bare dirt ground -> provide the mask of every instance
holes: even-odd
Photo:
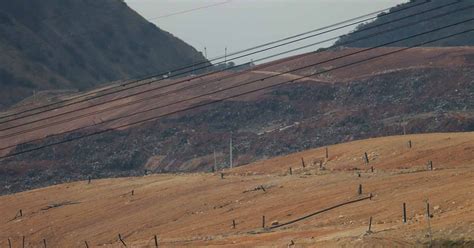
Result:
[[[177,110],[184,109],[198,103],[224,98],[236,94],[275,85],[315,73],[333,69],[348,64],[395,51],[400,48],[383,48],[362,52],[361,49],[347,48],[339,50],[305,54],[279,60],[260,65],[249,71],[233,74],[229,72],[222,72],[188,81],[191,77],[172,80],[156,80],[140,81],[140,86],[89,101],[82,102],[43,113],[8,122],[0,125],[0,138],[3,144],[2,148],[29,141],[94,125],[94,128],[112,128],[155,116],[163,115]],[[353,80],[372,77],[396,71],[401,71],[416,68],[451,68],[471,66],[474,48],[470,47],[449,47],[447,48],[417,48],[346,68],[312,76],[303,80],[316,84],[322,84],[348,82]],[[89,92],[55,97],[57,101],[77,97],[73,102],[84,100],[80,96],[84,94],[90,97],[97,91],[114,92],[119,89],[107,91],[110,87],[121,85],[118,83],[95,89]],[[32,105],[15,107],[0,115],[6,115],[50,103],[45,99],[39,99]],[[262,98],[269,89],[232,99],[240,101],[250,101]],[[112,120],[127,114],[139,112],[149,110],[141,114],[98,125],[104,121]],[[215,91],[236,86],[231,90],[219,92],[208,96],[197,97]],[[0,155],[4,155],[14,148],[0,150]],[[449,81],[456,82],[455,78],[451,77]],[[249,83],[243,86],[235,87],[245,83]],[[294,70],[305,66],[305,69]],[[277,74],[292,71],[282,75]],[[259,80],[266,78],[263,82]]]
[[[0,247],[7,247],[9,237],[14,247],[20,247],[24,235],[28,247],[43,247],[43,238],[50,247],[85,247],[85,240],[90,247],[123,247],[118,238],[119,233],[128,247],[154,247],[154,235],[158,236],[160,247],[200,247],[204,246],[243,247],[340,247],[422,247],[432,242],[457,241],[472,242],[474,234],[474,132],[396,136],[365,140],[329,146],[327,160],[325,148],[309,150],[224,171],[224,178],[218,173],[151,175],[134,178],[106,179],[69,183],[0,197]],[[341,206],[280,228],[269,229],[272,225],[285,223],[347,201],[362,199],[371,193],[373,198]],[[402,203],[407,205],[407,223],[402,222]],[[426,200],[430,203],[431,218],[426,217]],[[373,217],[371,234],[367,233],[369,217]],[[428,170],[427,163],[431,159],[434,170]],[[365,164],[364,155],[366,151],[370,162]],[[266,222],[263,230],[261,221],[264,214]],[[358,194],[358,186],[362,185],[362,195]],[[407,147],[410,139],[413,147]],[[303,169],[301,158],[306,162]],[[473,243],[465,243],[466,248]]]

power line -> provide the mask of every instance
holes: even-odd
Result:
[[[207,5],[191,9],[180,11],[164,15],[156,17],[150,18],[146,18],[148,21],[153,20],[155,20],[169,17],[183,14],[193,12],[200,10],[206,9],[218,6],[227,4],[231,2],[233,0],[228,0],[223,2]]]
[[[174,70],[146,76],[139,79],[133,79],[129,82],[108,88],[93,92],[91,92],[67,99],[37,107],[2,116],[0,119],[4,119],[10,117],[19,115],[41,109],[65,103],[65,104],[56,108],[49,109],[18,117],[8,120],[0,122],[2,124],[24,118],[65,107],[91,100],[139,87],[148,83],[147,82],[126,88],[123,87],[156,77],[160,77],[187,69],[193,68],[197,65],[201,65],[206,64],[206,66],[199,68],[199,70],[208,68],[214,66],[210,62],[223,59],[225,55],[210,60],[201,62],[183,67]],[[339,26],[339,25],[382,12],[382,13],[375,17],[369,18],[355,23],[350,26],[369,21],[379,17],[389,15],[417,7],[429,3],[429,0],[425,0],[424,2],[409,6],[409,7],[398,9],[388,13],[383,12],[392,8],[385,9],[341,22],[321,28],[315,29],[301,34],[295,35],[278,40],[229,54],[228,56],[231,56],[250,51],[296,38],[305,35],[326,29]],[[234,68],[235,67],[230,67],[223,70],[212,72],[188,80],[211,75]],[[192,71],[189,70],[172,76],[174,77],[187,74]],[[92,94],[93,96],[89,98],[70,103],[66,103],[81,98],[91,96]],[[121,89],[119,90],[98,95],[96,94],[119,88]],[[163,78],[158,80],[154,80],[154,82],[158,82],[164,80]],[[232,58],[232,60],[244,57],[244,56]],[[444,7],[457,3],[451,3],[442,7]],[[246,56],[253,55],[255,53],[251,53]]]
[[[188,86],[178,89],[166,92],[140,99],[134,101],[88,113],[51,123],[41,126],[34,127],[29,129],[20,131],[15,133],[11,133],[6,135],[0,136],[0,138],[6,138],[13,137],[20,134],[23,134],[64,123],[90,116],[102,113],[143,102],[149,100],[172,93],[175,93],[180,91],[194,88],[199,87],[222,80],[223,78],[217,80],[213,80],[198,84]],[[423,20],[419,20],[386,30],[377,32],[354,40],[349,41],[336,45],[330,48],[347,45],[356,42],[370,38],[407,27],[408,27],[417,23],[421,23],[452,14],[457,12],[466,10],[470,8],[474,8],[474,4],[473,6],[462,8],[437,15],[427,18]],[[265,78],[266,79],[282,75],[294,71],[290,71],[281,73]],[[276,63],[270,63],[266,65],[259,68],[260,69],[267,67],[274,66]],[[332,60],[317,63],[312,65],[313,66],[321,64],[332,61]],[[293,59],[280,61],[280,63],[286,63]],[[108,120],[100,122],[96,125],[102,124],[108,122]],[[256,82],[261,81],[261,79],[259,79],[250,82]],[[49,119],[58,116],[51,116],[45,119]],[[309,54],[318,53],[315,52],[304,55],[309,57]],[[335,37],[328,40],[334,40],[339,37]],[[76,112],[82,109],[78,109],[70,112]],[[399,20],[394,20],[389,23],[391,23]],[[44,119],[41,119],[34,122],[37,122]],[[279,56],[278,54],[271,56]],[[326,42],[326,40],[319,42]],[[231,75],[227,77],[234,77]],[[88,106],[83,109],[89,108]],[[266,57],[261,59],[267,59]],[[243,72],[239,74],[245,74]],[[347,55],[350,56],[351,54]]]
[[[188,82],[197,78],[201,78],[201,76],[195,78],[183,80],[166,85],[159,86],[159,87],[138,92],[93,105],[80,108],[50,116],[23,123],[18,125],[0,129],[0,131],[4,131],[9,130],[50,119],[95,107],[127,98],[147,93],[168,87]],[[410,15],[397,19],[366,28],[355,31],[354,33],[361,32],[396,22],[439,9],[447,6],[446,5],[438,7],[418,13]],[[328,39],[284,52],[259,59],[255,61],[267,60],[268,59],[298,50],[340,38],[342,36],[339,36]],[[391,31],[412,25],[421,22],[441,17],[459,11],[465,10],[467,8],[463,8],[432,17],[415,23],[405,24],[404,26],[393,29]],[[217,79],[217,81],[237,76],[246,72],[244,71]],[[137,100],[139,101],[128,102],[125,106],[131,105],[134,103],[142,102],[145,100]],[[340,46],[350,44],[356,42],[354,40],[337,45]],[[321,34],[330,32],[334,30],[330,30],[310,36],[312,37]],[[243,66],[248,64],[247,63],[234,66],[234,68]],[[6,136],[0,136],[1,139],[15,134],[10,134]],[[292,59],[284,61],[280,61],[280,63],[291,61]],[[289,44],[290,42],[278,45],[279,46]],[[377,35],[387,31],[383,31],[375,34]],[[271,66],[270,63],[262,68]],[[145,82],[145,84],[149,84],[154,81],[149,82]],[[359,39],[360,40],[367,38],[367,36]],[[312,53],[310,53],[302,56],[308,56]],[[306,39],[306,37],[296,40]],[[81,118],[86,117],[82,114]],[[211,83],[209,81],[203,84]],[[86,116],[90,116],[92,114],[87,114]],[[264,49],[269,51],[270,48]],[[112,107],[110,108],[116,109],[116,107]],[[157,95],[153,96],[157,98]],[[25,134],[25,131],[21,132]]]
[[[272,85],[248,91],[234,95],[211,101],[194,105],[190,107],[151,117],[138,121],[102,130],[81,136],[71,138],[26,150],[17,152],[0,157],[2,159],[20,155],[26,153],[43,149],[49,147],[70,142],[81,139],[127,127],[136,125],[154,120],[189,110],[213,104],[237,97],[257,92],[263,90],[290,83],[313,76],[348,67],[397,53],[405,51],[412,48],[421,46],[456,36],[474,31],[474,29],[470,29],[464,31],[455,33],[450,35],[424,42],[408,47],[403,48],[366,59],[361,60],[330,69],[324,71],[312,73],[310,75],[302,76],[298,78]],[[382,47],[402,41],[431,33],[465,23],[469,22],[474,20],[473,18],[467,20],[431,30],[381,45],[371,48],[360,50],[365,52],[374,49]]]

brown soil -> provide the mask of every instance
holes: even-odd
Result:
[[[154,247],[153,236],[158,234],[160,247],[191,247],[210,246],[239,247],[284,247],[293,242],[295,247],[408,247],[421,246],[430,242],[429,232],[433,240],[474,240],[474,152],[474,132],[397,136],[365,140],[329,146],[329,159],[325,160],[325,148],[314,149],[224,171],[224,180],[219,173],[209,174],[152,175],[135,178],[105,179],[59,185],[0,197],[0,207],[3,216],[0,222],[0,247],[6,247],[8,238],[12,239],[14,247],[20,247],[22,235],[26,237],[28,247],[41,247],[44,238],[50,247],[85,247],[84,240],[92,247],[121,247],[118,238],[119,233],[129,247]],[[337,208],[290,225],[272,230],[262,230],[262,215],[266,215],[266,225],[276,222],[283,223],[344,202],[366,196],[373,193],[373,198]],[[402,205],[407,204],[408,223],[402,224]],[[425,217],[425,200],[430,202],[432,218]],[[366,234],[369,217],[373,217],[372,234]],[[429,159],[433,161],[434,171],[428,171],[426,165]],[[363,184],[363,196],[356,194],[359,184]],[[366,166],[363,158],[365,151],[370,159]],[[20,208],[24,216],[13,219]],[[324,170],[319,170],[319,161],[323,162]],[[413,146],[410,150],[407,144],[410,139]],[[232,229],[232,220],[236,221],[236,228]],[[305,162],[306,168],[302,168],[301,157]],[[368,169],[372,166],[376,169],[373,173]],[[292,167],[292,176],[287,172]]]

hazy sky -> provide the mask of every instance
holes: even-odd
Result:
[[[127,4],[143,16],[161,28],[170,32],[193,46],[198,50],[204,52],[204,46],[207,50],[208,58],[212,58],[223,55],[226,47],[229,53],[304,32],[393,6],[408,1],[400,0],[232,0],[228,1],[224,0],[126,0]],[[331,38],[349,32],[350,28],[345,30],[314,38],[264,54],[260,54],[252,57],[255,60],[261,57],[280,52],[319,41],[325,38]],[[171,15],[169,14],[177,13],[224,2],[226,3],[185,13]],[[292,54],[316,50],[320,45],[296,52]],[[327,42],[324,46],[331,45]],[[244,61],[234,61],[238,63]]]

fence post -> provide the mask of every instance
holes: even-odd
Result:
[[[9,248],[12,248],[12,244],[10,238],[8,238],[8,240]]]
[[[411,150],[412,146],[412,142],[410,139],[408,142],[408,146]]]
[[[369,163],[369,160],[367,152],[365,152],[364,155],[364,157],[366,165],[370,164]]]
[[[406,223],[407,222],[406,209],[406,203],[403,203],[403,223]]]
[[[265,228],[265,217],[263,214],[262,219],[262,228]]]
[[[131,193],[132,196],[134,196],[134,190],[132,190]]]
[[[236,227],[236,223],[234,219],[232,222],[233,229],[237,228]]]
[[[26,240],[25,236],[22,236],[22,248],[25,248],[25,238]]]
[[[124,246],[127,247],[127,246],[123,239],[122,238],[121,234],[118,234],[119,239]]]
[[[428,201],[426,201],[426,209],[427,217],[429,218],[433,217],[432,216],[430,212],[430,205]]]
[[[433,163],[430,159],[430,161],[428,161],[428,170],[432,171],[433,169]]]
[[[371,171],[373,174],[374,170],[374,167],[372,165],[371,167]]]
[[[304,169],[305,167],[305,163],[304,158],[301,158],[302,166]]]
[[[91,184],[91,176],[88,176],[88,184]]]
[[[155,247],[158,248],[158,238],[156,234],[154,237]]]
[[[358,191],[358,195],[362,195],[362,184],[359,184]]]
[[[224,173],[220,173],[221,179],[224,179]]]
[[[372,215],[369,220],[369,225],[367,233],[372,233],[371,229],[372,223]]]
[[[325,156],[327,160],[329,158],[329,154],[328,147],[326,147],[325,150]]]
[[[86,241],[84,241],[86,248],[89,248],[88,242]]]
[[[46,239],[43,239],[44,248],[47,248],[47,244]]]
[[[289,172],[291,176],[292,174],[292,167],[289,167]]]

